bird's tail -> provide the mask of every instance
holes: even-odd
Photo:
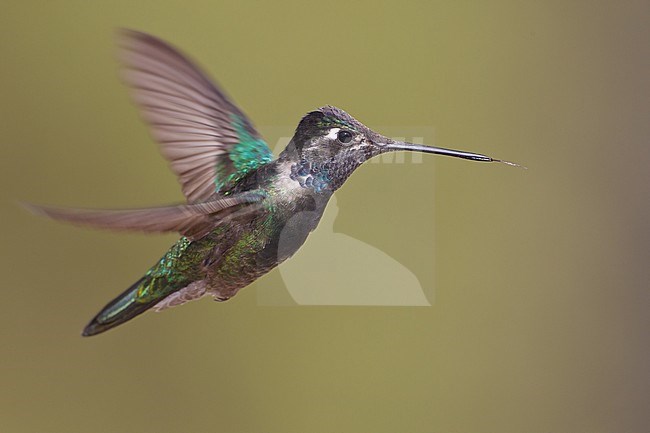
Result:
[[[96,315],[84,329],[82,335],[85,336],[90,336],[98,334],[117,326],[129,320],[146,311],[160,301],[160,299],[151,299],[144,302],[138,294],[139,290],[149,283],[149,278],[145,276],[140,279],[125,291],[110,302]]]

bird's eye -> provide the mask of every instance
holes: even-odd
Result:
[[[344,144],[349,144],[353,137],[352,133],[346,130],[342,130],[338,132],[337,137],[338,141]]]

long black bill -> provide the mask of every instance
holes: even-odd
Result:
[[[397,141],[391,141],[384,146],[389,151],[397,151],[402,150],[436,154],[483,162],[496,162],[526,169],[527,168],[515,163],[490,157],[485,155],[469,152],[436,147]]]

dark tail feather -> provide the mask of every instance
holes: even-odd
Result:
[[[104,332],[130,320],[140,314],[146,311],[160,301],[159,299],[144,303],[137,301],[137,294],[138,290],[147,277],[143,277],[134,284],[128,289],[105,306],[90,322],[84,329],[82,335],[85,336],[92,336]]]

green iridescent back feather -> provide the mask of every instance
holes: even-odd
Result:
[[[211,242],[192,241],[185,237],[181,237],[166,253],[145,275],[144,279],[135,296],[135,300],[139,303],[148,303],[154,301],[159,301],[178,290],[202,278],[201,267],[202,260],[206,257],[214,246]],[[224,228],[216,228],[210,236],[218,236]]]
[[[221,192],[233,186],[248,173],[271,161],[273,158],[272,152],[264,140],[251,134],[243,118],[236,114],[231,114],[232,124],[238,138],[238,142],[231,149],[228,156],[228,160],[218,162],[215,168],[216,174],[215,184],[216,192]]]

